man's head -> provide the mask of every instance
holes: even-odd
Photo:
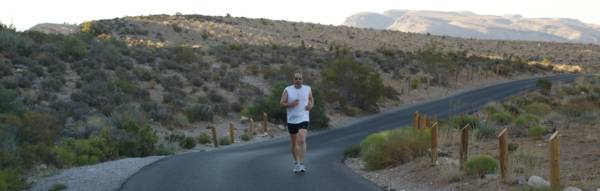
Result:
[[[293,82],[294,86],[298,87],[302,87],[301,86],[303,82],[303,77],[301,73],[299,72],[295,72],[293,76]]]

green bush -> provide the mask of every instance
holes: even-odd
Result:
[[[370,112],[374,112],[378,111],[377,103],[385,97],[385,87],[378,73],[367,65],[358,63],[351,59],[337,59],[327,65],[327,67],[322,70],[322,87],[337,87],[323,89],[326,96],[330,102],[337,103],[343,106],[347,104],[353,107],[360,108],[365,111]]]
[[[194,138],[190,137],[186,137],[181,141],[179,142],[179,146],[182,148],[187,149],[191,149],[195,147],[196,145],[196,140]]]
[[[157,146],[156,153],[158,155],[170,155],[174,154],[174,148],[167,146],[164,144],[160,144]]]
[[[472,115],[462,115],[452,118],[451,123],[453,128],[460,129],[464,127],[468,124],[469,125],[471,129],[475,129],[479,128],[480,124],[480,123],[476,116]]]
[[[126,117],[123,119],[116,123],[118,128],[115,132],[114,130],[115,136],[119,138],[115,140],[118,145],[118,150],[120,155],[132,157],[138,157],[147,156],[153,154],[155,150],[155,145],[158,141],[158,137],[155,131],[151,127],[144,123],[137,122],[137,121],[130,117]]]
[[[185,135],[181,134],[169,134],[169,135],[165,137],[165,140],[169,142],[170,143],[177,143],[181,142],[185,139]]]
[[[56,162],[59,166],[63,168],[70,167],[76,164],[77,160],[77,154],[69,148],[60,146],[56,146],[54,149],[54,152],[56,156]]]
[[[537,80],[536,85],[544,95],[549,95],[552,88],[552,84],[550,80],[547,78],[541,78]]]
[[[22,102],[20,102],[17,98],[17,94],[16,92],[12,90],[8,90],[1,87],[0,88],[0,113],[8,113],[21,114],[24,110],[25,107]]]
[[[467,174],[476,176],[482,178],[485,174],[492,173],[496,172],[497,168],[498,165],[496,160],[492,157],[488,155],[476,155],[467,160],[465,164],[465,167]]]
[[[0,169],[0,191],[4,191],[21,190],[25,189],[29,187],[29,184],[26,179],[22,171],[14,168],[9,168],[7,169]]]
[[[355,158],[360,156],[360,144],[355,144],[348,147],[344,150],[344,158]]]
[[[518,127],[525,128],[526,128],[539,124],[539,118],[536,116],[532,114],[523,114],[521,115],[515,119],[515,123]]]
[[[401,128],[396,130],[386,131],[370,135],[360,143],[360,152],[361,158],[365,161],[367,169],[372,170],[380,169],[407,162],[415,158],[426,155],[431,142],[431,136],[429,131],[416,130],[412,128]]]
[[[213,108],[209,105],[205,104],[195,104],[195,105],[185,108],[185,113],[188,118],[189,122],[204,121],[212,121],[214,116]]]
[[[506,112],[496,112],[491,115],[491,121],[493,121],[497,123],[497,124],[504,125],[510,124],[512,120],[512,117],[510,113]]]
[[[546,130],[542,127],[538,125],[534,125],[534,126],[529,127],[527,132],[529,137],[537,140],[542,139],[542,138],[546,132]]]
[[[231,144],[228,136],[222,136],[224,137],[220,137],[218,141],[219,143],[219,145],[229,145]]]
[[[67,36],[61,41],[60,42],[56,51],[58,56],[63,60],[69,62],[77,61],[89,54],[89,49],[88,45],[77,36]]]
[[[535,103],[531,103],[525,106],[524,105],[524,110],[530,113],[532,113],[538,115],[544,115],[550,112],[552,109],[550,105],[543,103],[533,102]]]
[[[56,161],[57,165],[64,168],[69,167],[75,165],[77,166],[94,164],[108,159],[111,157],[112,153],[105,153],[105,151],[110,151],[112,150],[104,147],[108,146],[101,137],[93,136],[87,139],[68,139],[60,145],[54,147],[53,152],[55,153]]]
[[[496,137],[498,132],[496,128],[486,125],[481,125],[480,128],[478,128],[475,134],[475,136],[479,139],[491,139]]]
[[[280,100],[282,93],[286,86],[287,85],[284,83],[275,84],[271,90],[271,96],[265,96],[257,98],[251,106],[247,108],[242,111],[243,115],[253,118],[256,121],[262,120],[263,116],[263,113],[267,113],[269,120],[273,122],[280,123],[284,123],[286,120],[286,110],[280,106]]]
[[[493,115],[491,114],[501,111],[502,106],[495,102],[492,102],[487,104],[481,109],[485,114],[489,115]]]
[[[210,136],[206,133],[202,133],[198,136],[197,141],[200,144],[210,144],[212,141],[211,136]]]
[[[248,141],[252,139],[253,137],[251,134],[245,133],[240,136],[241,140],[246,141]]]
[[[50,191],[59,191],[67,189],[67,186],[62,183],[57,183],[53,185],[49,190]]]

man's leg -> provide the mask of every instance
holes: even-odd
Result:
[[[297,139],[297,146],[298,150],[297,152],[298,158],[298,162],[302,164],[304,163],[304,155],[306,152],[306,146],[307,148],[306,139],[307,129],[301,128],[299,131]]]
[[[297,144],[297,139],[298,135],[297,133],[295,134],[290,134],[291,142],[290,146],[294,161],[297,162],[298,162],[299,158],[298,157],[298,153],[296,149],[298,147]]]

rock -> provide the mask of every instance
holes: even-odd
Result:
[[[518,176],[517,179],[517,183],[520,185],[525,185],[527,184],[527,180],[525,176]]]
[[[537,188],[546,188],[550,187],[550,183],[542,178],[538,176],[531,176],[528,181],[527,184],[532,187]]]
[[[567,187],[562,191],[582,191],[582,190],[576,187]]]

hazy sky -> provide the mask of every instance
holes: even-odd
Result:
[[[96,0],[92,1],[80,0],[1,0],[0,5],[0,22],[7,24],[14,24],[18,30],[27,29],[38,23],[73,23],[78,24],[86,20],[109,19],[117,17],[156,14],[174,14],[178,12],[185,14],[220,15],[230,14],[234,16],[241,16],[253,18],[265,18],[279,20],[298,21],[337,25],[342,23],[345,18],[355,13],[367,11],[381,13],[386,10],[395,9],[452,11],[469,11],[479,14],[499,15],[512,14],[520,14],[526,17],[562,17],[579,19],[588,23],[600,24],[600,3],[593,0],[432,0],[347,0],[343,1],[321,0],[213,0],[209,1],[199,0]]]

